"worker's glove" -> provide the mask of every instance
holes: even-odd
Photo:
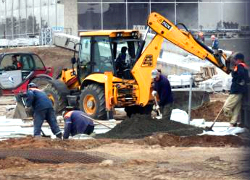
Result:
[[[156,96],[157,95],[157,91],[152,91],[152,96]]]
[[[156,107],[156,110],[160,110],[160,109],[159,105],[156,105],[155,109]]]

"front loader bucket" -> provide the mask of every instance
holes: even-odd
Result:
[[[15,118],[20,119],[27,118],[28,116],[26,113],[24,106],[20,103],[16,102],[16,100],[14,96],[1,96],[0,99],[0,116],[6,116],[4,117],[12,119]]]
[[[16,106],[15,111],[13,117],[13,118],[18,119],[24,119],[28,117],[29,117],[27,113],[26,112],[25,108],[24,107],[21,103],[17,103]]]

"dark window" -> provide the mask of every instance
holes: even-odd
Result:
[[[198,3],[179,3],[177,4],[176,5],[176,23],[182,23],[189,29],[198,29]]]
[[[78,0],[78,2],[101,2],[101,0]]]
[[[175,4],[173,3],[152,3],[151,6],[151,10],[152,12],[156,12],[160,14],[171,21],[173,23],[175,23]]]
[[[176,2],[198,2],[198,0],[176,0]]]
[[[122,3],[118,4],[107,3],[103,3],[103,29],[126,29],[126,5]]]
[[[33,57],[35,65],[35,69],[40,70],[44,70],[45,69],[44,66],[43,62],[41,60],[38,56],[34,55],[33,56]]]
[[[130,29],[134,29],[140,26],[146,28],[148,15],[149,15],[149,4],[147,3],[142,3],[134,4],[130,3],[132,4],[128,4],[128,28]]]
[[[151,0],[151,2],[175,2],[175,0]]]
[[[149,0],[127,0],[127,2],[149,2]]]
[[[99,3],[79,3],[78,6],[78,29],[79,31],[86,30],[94,30],[101,29],[101,4]]]

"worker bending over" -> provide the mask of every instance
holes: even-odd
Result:
[[[56,137],[61,139],[62,138],[62,134],[59,127],[57,123],[55,112],[51,101],[44,92],[39,89],[38,88],[36,84],[32,83],[31,82],[28,86],[28,90],[27,94],[26,105],[28,107],[32,107],[34,120],[34,136],[36,137],[40,137],[41,135],[41,128],[44,121],[46,119],[53,133]]]
[[[170,120],[171,113],[173,108],[173,96],[170,83],[168,79],[160,73],[157,69],[156,69],[152,71],[152,79],[154,79],[154,84],[153,88],[152,95],[155,96],[158,94],[159,98],[159,106],[161,107],[156,107],[156,109],[160,109],[163,118],[168,118],[166,119]]]
[[[63,139],[68,139],[70,135],[73,136],[77,134],[85,134],[90,135],[94,130],[94,124],[92,120],[84,113],[83,112],[78,110],[73,110],[75,111],[70,111],[66,113],[63,113],[63,117],[65,122],[64,127],[64,132]]]
[[[230,90],[230,94],[225,103],[223,107],[223,109],[224,115],[230,118],[230,126],[233,127],[237,125],[238,118],[241,108],[242,97],[243,97],[246,92],[247,94],[247,85],[250,81],[248,73],[248,68],[244,61],[244,55],[240,53],[236,53],[233,57],[232,62],[232,82]]]

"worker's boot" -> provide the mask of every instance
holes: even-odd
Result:
[[[56,135],[57,138],[62,139],[62,132],[60,132],[57,134]]]

